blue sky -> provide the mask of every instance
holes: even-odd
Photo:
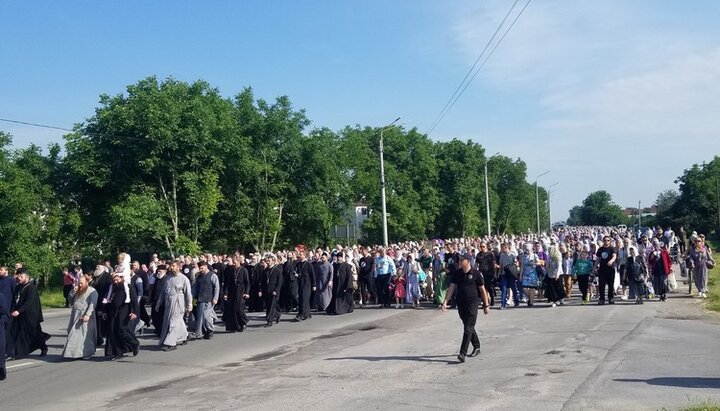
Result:
[[[100,93],[115,94],[147,75],[169,76],[188,81],[204,79],[230,97],[248,85],[265,100],[287,94],[298,108],[305,108],[314,126],[336,129],[355,124],[381,126],[402,115],[404,127],[426,131],[512,4],[509,0],[461,1],[327,1],[101,2],[83,1],[49,2],[0,0],[0,117],[67,127],[92,115]],[[592,190],[607,189],[622,206],[652,203],[660,191],[674,187],[673,181],[689,165],[710,160],[720,149],[720,1],[587,1],[533,0],[505,40],[448,115],[430,135],[434,140],[471,139],[485,145],[488,151],[525,159],[531,179],[548,170],[540,185],[559,183],[553,190],[553,219],[560,220]],[[14,134],[16,147],[60,141],[62,132],[1,123],[0,129]]]

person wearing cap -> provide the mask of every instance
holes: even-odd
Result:
[[[214,306],[218,303],[220,288],[218,277],[214,272],[210,270],[208,263],[201,260],[198,264],[199,271],[193,289],[193,296],[197,302],[196,311],[195,334],[195,338],[200,338],[201,334],[204,339],[212,339],[214,331],[213,319],[214,313]]]
[[[484,285],[484,280],[482,274],[471,267],[470,256],[466,254],[458,256],[459,260],[459,268],[450,273],[450,283],[446,297],[441,306],[442,311],[447,311],[448,301],[457,291],[456,300],[457,308],[459,316],[463,323],[463,336],[458,357],[458,361],[462,363],[465,361],[466,356],[473,357],[477,356],[480,352],[480,342],[475,327],[477,319],[478,307],[480,300],[482,301],[483,311],[486,316],[489,312],[488,297]],[[467,351],[472,342],[473,350],[468,356]]]

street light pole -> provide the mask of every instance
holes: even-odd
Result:
[[[552,232],[552,227],[551,206],[551,196],[554,191],[549,190],[559,184],[559,182],[557,182],[547,187],[548,193],[548,202],[547,206],[548,210],[549,222],[548,220],[549,226],[549,232]]]
[[[385,247],[389,246],[388,245],[388,232],[387,221],[386,198],[386,189],[384,167],[384,144],[383,133],[390,128],[401,119],[399,117],[387,126],[382,129],[380,135],[379,149],[380,155],[381,188],[382,213],[383,227],[383,242]]]
[[[538,180],[542,177],[548,174],[549,174],[550,171],[546,171],[548,172],[543,173],[536,177],[535,181],[536,197],[536,212],[537,230],[537,234],[541,233],[540,232],[540,224],[539,203],[539,195]]]
[[[484,168],[485,184],[485,188],[486,210],[487,232],[488,237],[491,235],[490,209],[489,200],[488,174],[488,164],[491,160],[499,155],[499,152],[488,158],[485,162]]]

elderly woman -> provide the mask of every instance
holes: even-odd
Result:
[[[97,323],[93,317],[98,298],[98,293],[93,287],[89,286],[89,279],[85,276],[81,276],[78,285],[70,292],[69,297],[72,309],[67,330],[68,334],[66,343],[62,354],[64,358],[78,359],[79,358],[88,359],[96,352],[97,334]]]
[[[689,253],[691,263],[691,267],[693,271],[695,283],[700,298],[705,298],[708,291],[708,263],[714,266],[715,262],[708,248],[701,237],[697,237],[691,247]]]
[[[539,280],[537,266],[543,267],[545,263],[533,250],[533,245],[530,243],[526,243],[523,252],[520,257],[521,286],[525,289],[525,294],[528,299],[527,304],[528,308],[534,306],[535,294],[539,284]]]

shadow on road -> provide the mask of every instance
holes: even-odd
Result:
[[[658,377],[660,378],[642,379],[614,379],[614,381],[621,382],[643,382],[650,385],[665,386],[688,388],[720,388],[720,378],[708,377]]]
[[[451,355],[437,355],[435,356],[358,356],[346,357],[330,358],[324,359],[329,361],[344,360],[354,360],[374,362],[385,361],[404,361],[427,362],[431,362],[451,364],[457,364],[458,362],[450,359],[456,357]]]

